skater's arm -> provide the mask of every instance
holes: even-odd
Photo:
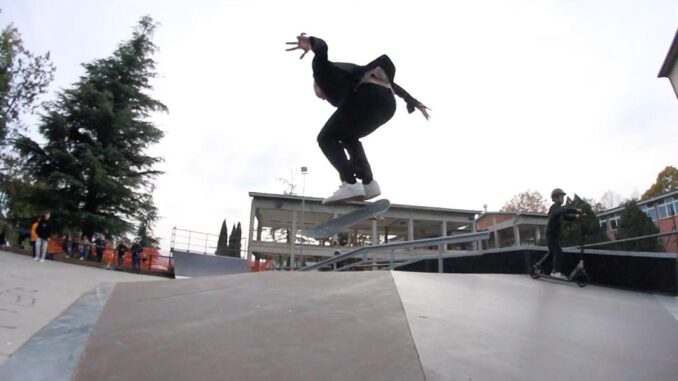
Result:
[[[565,219],[570,221],[575,220],[581,215],[581,211],[580,209],[572,208],[563,208],[565,211],[564,215]]]
[[[575,220],[581,213],[581,209],[562,207],[564,206],[560,206],[556,208],[549,214],[555,218],[556,217],[562,216],[566,220]]]
[[[408,112],[410,113],[414,112],[415,108],[419,110],[424,116],[428,120],[430,116],[427,111],[430,109],[414,98],[410,94],[397,84],[394,82],[391,84],[395,94],[402,98],[406,103]]]
[[[300,58],[302,60],[309,50],[313,51],[314,55],[313,63],[324,63],[328,61],[327,53],[328,49],[327,45],[324,40],[317,37],[309,36],[302,32],[297,38],[297,42],[287,42],[286,45],[296,45],[293,47],[286,49],[287,51],[302,50],[304,51]]]
[[[312,36],[308,38],[310,43],[310,47],[314,54],[314,64],[319,63],[323,63],[328,61],[328,47],[325,41],[320,38]]]

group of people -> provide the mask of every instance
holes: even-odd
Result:
[[[102,263],[107,242],[102,234],[96,234],[93,236],[83,235],[79,238],[73,235],[67,235],[62,238],[61,247],[67,258],[78,258],[82,261],[89,260],[93,252],[96,256],[96,261]],[[33,256],[34,261],[44,262],[48,254],[48,246],[52,232],[52,226],[50,221],[51,215],[51,211],[46,211],[43,215],[35,220],[32,225],[30,231],[30,237]],[[133,269],[139,273],[141,269],[142,254],[144,249],[137,238],[129,247],[127,241],[121,240],[115,248],[117,255],[117,269],[123,269],[125,253],[129,251],[132,256]],[[19,241],[19,247],[25,238],[20,234]]]

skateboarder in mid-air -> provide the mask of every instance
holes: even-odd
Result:
[[[561,225],[563,220],[571,221],[579,218],[582,212],[581,209],[563,207],[565,192],[559,188],[555,188],[550,195],[554,203],[550,208],[548,214],[548,222],[546,232],[548,251],[546,255],[535,265],[540,267],[550,256],[553,256],[553,264],[551,274],[552,277],[567,279],[564,275],[560,273],[559,262],[559,258],[562,257],[562,250],[560,245]]]
[[[320,98],[327,101],[337,108],[318,135],[317,140],[322,151],[339,174],[342,184],[334,194],[323,200],[323,204],[351,200],[364,200],[374,198],[381,193],[379,185],[373,178],[372,172],[361,143],[359,139],[365,137],[390,120],[396,109],[394,94],[404,99],[409,113],[417,109],[428,119],[428,108],[414,98],[394,82],[395,66],[388,56],[383,55],[366,65],[362,66],[349,63],[341,63],[328,61],[328,45],[320,38],[308,36],[302,33],[295,42],[286,43],[295,46],[286,50],[303,50],[302,58],[312,49],[314,56],[312,63],[315,93]],[[360,178],[362,185],[355,180]]]

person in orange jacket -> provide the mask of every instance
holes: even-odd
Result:
[[[37,230],[39,223],[40,217],[36,217],[34,222],[31,227],[31,246],[33,257],[33,258],[37,258],[36,257],[35,245],[38,238]]]

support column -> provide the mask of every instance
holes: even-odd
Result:
[[[375,219],[373,219],[372,224],[372,237],[371,242],[372,240],[372,245],[377,245],[379,244],[378,227],[377,220]]]
[[[535,246],[538,245],[541,240],[541,230],[539,226],[538,225],[535,229]]]
[[[338,247],[340,244],[338,240],[338,234],[336,234],[331,238],[330,245],[331,246],[332,246],[332,242],[336,240]],[[339,216],[337,212],[333,213],[332,220],[336,219]]]
[[[410,218],[408,222],[408,241],[410,241],[414,240],[414,220]]]
[[[441,236],[447,236],[447,221],[445,220],[443,220],[441,226]],[[449,246],[446,244],[440,244],[439,247],[439,251],[441,251],[444,253],[448,251],[447,247]]]
[[[443,254],[443,250],[439,248],[438,253],[438,273],[443,273],[443,260],[442,256]]]
[[[480,240],[473,242],[473,250],[478,251],[482,250],[483,246],[482,245],[482,241]],[[473,216],[471,226],[472,227],[472,231],[473,233],[477,232],[477,224],[476,215]]]
[[[520,246],[520,237],[518,224],[513,226],[514,240],[514,245],[516,246]]]
[[[500,241],[499,234],[499,230],[495,230],[493,236],[494,236],[495,248],[500,248]]]
[[[292,212],[292,226],[290,232],[291,237],[288,236],[290,252],[290,260],[289,267],[292,268],[296,266],[295,251],[295,246],[297,227],[297,212],[296,210]]]
[[[252,255],[252,244],[254,233],[254,221],[256,214],[256,212],[254,206],[254,201],[253,199],[251,206],[250,220],[249,224],[248,237],[248,242],[247,259],[248,263],[251,259]]]

